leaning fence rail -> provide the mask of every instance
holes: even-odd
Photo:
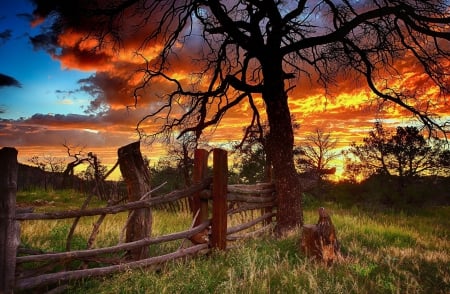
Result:
[[[208,244],[200,244],[187,248],[178,250],[174,252],[162,255],[139,260],[105,267],[71,271],[65,271],[56,273],[46,274],[40,276],[24,279],[19,279],[16,283],[16,288],[21,290],[41,286],[52,284],[56,282],[62,282],[96,276],[102,276],[126,270],[160,264],[168,261],[197,253],[202,250],[208,249]]]
[[[210,224],[209,220],[196,227],[187,230],[157,237],[141,239],[141,240],[120,244],[115,246],[84,250],[77,250],[66,252],[47,253],[35,255],[20,256],[16,258],[16,263],[19,264],[28,262],[57,261],[82,260],[85,258],[105,254],[116,253],[118,252],[156,244],[183,239],[187,239],[207,228]]]

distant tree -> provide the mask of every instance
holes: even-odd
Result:
[[[168,145],[168,150],[167,157],[177,169],[181,172],[185,187],[191,186],[192,182],[192,173],[194,161],[194,153],[197,148],[199,143],[196,137],[191,134],[185,134],[179,138]]]
[[[316,129],[313,135],[308,136],[302,141],[302,145],[295,147],[294,151],[296,155],[296,165],[299,171],[299,172],[312,174],[321,179],[335,172],[336,168],[331,166],[331,162],[340,155],[335,149],[337,145],[337,140],[331,138],[331,133],[325,133],[320,129]]]
[[[243,138],[240,143],[234,146],[234,150],[238,157],[234,164],[234,169],[237,170],[238,178],[239,183],[253,184],[257,182],[271,182],[271,160],[267,151],[267,135],[268,125],[259,123],[258,124],[245,128]]]
[[[239,183],[248,184],[254,184],[258,182],[262,182],[266,181],[267,177],[266,164],[266,155],[264,150],[262,146],[256,144],[251,147],[245,148],[245,152],[240,152],[238,157],[235,162],[234,167],[236,171]]]
[[[431,145],[424,137],[416,127],[405,126],[407,127],[397,127],[396,132],[389,142],[390,153],[396,159],[388,165],[389,169],[396,171],[400,177],[412,177],[417,175],[430,174],[436,174],[440,167],[439,164],[439,158],[441,151],[437,145]]]
[[[63,172],[63,181],[62,186],[65,187],[69,184],[70,180],[71,177],[74,176],[74,171],[76,167],[84,163],[89,163],[90,158],[85,154],[84,150],[83,152],[84,147],[81,147],[68,144],[70,143],[64,142],[66,143],[62,144],[66,149],[67,154],[72,160],[68,162]],[[73,150],[76,149],[75,151]]]
[[[321,199],[330,186],[326,179],[328,177],[336,172],[336,167],[331,166],[331,162],[340,155],[339,153],[334,150],[337,144],[337,140],[331,138],[330,133],[325,133],[320,129],[315,129],[314,133],[301,140],[301,145],[295,147],[294,150],[296,167],[299,174],[299,179],[304,190],[317,198]]]
[[[426,140],[417,127],[408,126],[404,127],[397,127],[396,132],[392,133],[384,129],[381,123],[377,122],[374,126],[374,130],[369,132],[369,136],[363,139],[363,144],[359,145],[353,143],[349,151],[354,156],[358,159],[358,163],[362,169],[364,169],[366,174],[381,174],[398,176],[403,184],[405,178],[409,178],[420,175],[429,175],[439,173],[442,166],[441,156],[448,153],[442,149],[442,143],[437,139],[431,140]]]
[[[355,184],[368,177],[373,173],[370,169],[367,169],[365,165],[359,161],[355,160],[353,155],[352,154],[349,150],[343,150],[342,153],[344,160],[344,169],[343,176],[345,180],[351,183]]]
[[[369,132],[368,136],[363,139],[363,145],[357,145],[354,141],[351,145],[351,148],[347,152],[347,154],[351,154],[358,159],[357,161],[352,163],[359,165],[362,173],[366,175],[382,173],[389,174],[387,165],[389,160],[388,157],[388,143],[390,135],[383,127],[381,123],[377,122],[374,125],[374,129]]]
[[[48,155],[44,155],[42,156],[35,156],[31,157],[28,161],[39,168],[44,171],[56,173],[60,173],[64,170],[65,162],[64,158],[56,157]]]
[[[247,103],[255,118],[265,112],[269,126],[266,149],[273,167],[273,180],[278,193],[277,232],[281,233],[303,224],[302,191],[295,168],[293,152],[294,136],[287,94],[297,83],[314,80],[327,91],[343,76],[366,82],[369,89],[384,102],[388,101],[405,109],[415,115],[429,128],[440,127],[428,114],[428,107],[421,109],[421,103],[411,104],[411,97],[416,92],[410,86],[403,88],[398,86],[411,71],[405,71],[405,64],[420,64],[415,68],[444,93],[449,92],[448,65],[450,53],[448,49],[450,13],[447,0],[423,1],[412,0],[402,1],[320,1],[238,0],[222,1],[186,0],[182,1],[168,0],[143,1],[135,0],[103,1],[59,1],[33,0],[37,5],[34,15],[38,18],[47,18],[55,22],[46,29],[46,35],[33,37],[34,42],[45,40],[56,42],[44,45],[54,55],[65,49],[59,47],[77,43],[77,49],[85,55],[92,54],[97,59],[105,53],[89,49],[101,50],[110,44],[114,49],[135,46],[146,56],[148,47],[153,52],[143,67],[143,84],[136,89],[135,104],[151,92],[146,90],[164,79],[166,92],[154,95],[160,99],[141,122],[151,119],[162,122],[161,129],[151,134],[158,135],[179,130],[180,135],[191,131],[198,139],[205,129],[217,126],[228,111]],[[80,39],[70,42],[59,43],[58,35],[67,32]],[[179,65],[179,59],[185,52],[193,62],[192,69]],[[183,80],[177,77],[178,69],[190,77]],[[131,36],[141,36],[141,44],[135,44]],[[249,124],[257,124],[260,120],[252,119]]]
[[[185,189],[185,181],[181,180],[184,176],[183,171],[179,168],[177,166],[176,162],[173,161],[171,157],[165,156],[160,158],[156,163],[150,165],[151,182],[151,186],[154,187],[160,186],[161,184],[165,183],[162,187],[153,193],[152,192],[152,196],[156,196],[168,193],[174,190],[181,189]]]
[[[106,166],[102,164],[100,159],[99,159],[97,155],[92,152],[89,152],[88,155],[90,166],[92,169],[94,178],[97,183],[103,182],[105,174],[106,174],[107,170]]]
[[[85,170],[80,173],[80,177],[93,185],[93,191],[99,198],[104,200],[108,198],[105,191],[105,179],[107,174],[109,173],[107,167],[103,165],[97,155],[92,152],[87,153],[86,161],[88,164]],[[113,169],[116,167],[114,165]]]
[[[27,160],[35,166],[44,171],[43,176],[44,174],[44,189],[47,190],[50,185],[54,187],[58,186],[61,183],[57,183],[57,175],[63,172],[65,164],[65,159],[48,155],[41,156],[33,156]]]
[[[447,177],[450,177],[450,150],[448,149],[444,149],[446,150],[443,150],[440,156],[439,165],[442,167],[443,175]]]

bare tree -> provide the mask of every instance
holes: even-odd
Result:
[[[186,134],[177,140],[175,144],[171,144],[168,149],[168,157],[171,158],[172,162],[176,164],[177,169],[178,169],[182,172],[184,181],[186,187],[190,186],[192,181],[192,170],[193,164],[194,152],[198,145],[197,139],[193,136]]]
[[[44,155],[42,156],[35,156],[31,157],[28,161],[41,169],[41,170],[54,173],[60,173],[64,170],[65,160],[62,158],[56,157],[49,155]]]
[[[331,162],[340,155],[335,150],[337,143],[337,139],[332,139],[330,133],[325,133],[320,129],[316,129],[313,135],[307,136],[304,141],[304,144],[295,148],[296,158],[296,164],[301,172],[311,173],[315,175],[320,179],[327,175],[334,174],[336,169],[330,166]]]
[[[65,143],[61,145],[66,148],[67,155],[73,159],[69,162],[68,162],[64,170],[63,175],[63,179],[62,186],[66,188],[69,183],[70,179],[74,174],[74,170],[77,166],[87,162],[89,162],[89,158],[83,151],[84,147],[74,146],[71,145],[66,142]],[[74,149],[78,149],[76,151],[72,150]]]
[[[419,64],[418,70],[445,93],[449,91],[449,31],[450,13],[447,0],[426,1],[422,0],[321,1],[237,0],[220,1],[190,0],[177,1],[173,0],[57,1],[34,0],[38,5],[35,16],[48,17],[56,21],[52,31],[58,33],[75,27],[89,38],[100,40],[99,47],[111,45],[119,49],[131,34],[139,34],[143,37],[140,49],[151,48],[158,51],[157,57],[147,57],[143,85],[135,90],[136,104],[150,92],[144,90],[163,80],[168,81],[166,91],[157,93],[160,100],[156,109],[143,118],[137,129],[144,128],[142,122],[152,119],[161,122],[162,128],[152,135],[160,135],[179,130],[181,135],[192,131],[198,138],[206,128],[215,127],[229,110],[240,104],[248,103],[254,114],[249,126],[259,125],[261,112],[265,111],[270,130],[267,139],[267,151],[273,166],[274,183],[278,192],[277,229],[282,233],[303,223],[301,200],[302,188],[297,178],[293,155],[294,136],[287,94],[296,84],[316,80],[327,90],[344,76],[355,75],[355,79],[366,82],[370,90],[384,102],[392,102],[415,114],[428,128],[440,127],[428,114],[430,103],[417,103],[411,98],[419,98],[413,89],[401,89],[398,82],[407,74],[402,67],[402,60]],[[187,52],[194,62],[188,79],[180,80],[174,74],[178,58]],[[261,97],[264,103],[254,103]]]
[[[58,181],[58,177],[55,175],[62,173],[64,169],[65,161],[63,158],[56,157],[49,155],[44,155],[42,156],[33,156],[27,160],[43,171],[44,185],[44,189],[47,190],[49,185],[55,187],[59,185]]]

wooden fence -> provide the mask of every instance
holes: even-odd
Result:
[[[64,286],[67,281],[91,277],[107,275],[130,269],[157,265],[175,259],[206,252],[214,249],[223,250],[230,246],[228,242],[255,235],[271,228],[271,222],[275,214],[272,210],[275,206],[275,195],[273,185],[268,183],[253,185],[227,185],[227,152],[220,149],[213,149],[213,176],[208,176],[207,169],[209,152],[201,149],[195,151],[195,166],[193,175],[194,185],[184,190],[174,191],[162,196],[154,197],[106,207],[54,212],[35,213],[30,211],[16,210],[17,164],[17,151],[13,148],[2,148],[0,152],[0,161],[3,167],[0,172],[0,293],[11,293],[15,290],[23,290],[46,286]],[[59,252],[32,254],[17,253],[20,242],[20,221],[29,220],[52,220],[73,218],[78,219],[82,217],[99,215],[101,220],[105,215],[129,211],[129,216],[139,209],[147,209],[187,198],[191,199],[193,214],[193,225],[184,231],[153,237],[148,236],[138,240],[109,247]],[[127,252],[165,242],[190,239],[191,245],[163,255],[133,259],[107,260],[111,255]],[[250,212],[251,218],[242,218],[242,222],[231,227],[227,224],[229,219]],[[27,264],[34,266],[41,263],[45,266],[32,272],[23,270]],[[68,270],[65,265],[74,261],[81,265],[73,270]],[[101,264],[88,268],[86,261],[103,260]],[[49,272],[44,270],[50,265],[61,264],[61,270],[56,272],[52,266]],[[93,232],[98,229],[101,223],[97,221]]]

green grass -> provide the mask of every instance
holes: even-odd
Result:
[[[35,207],[35,212],[48,211],[62,210],[79,209],[82,205],[86,198],[86,196],[74,190],[69,189],[65,190],[56,190],[50,189],[47,191],[40,189],[35,189],[31,190],[23,191],[18,192],[16,201],[18,205],[23,207],[30,206]],[[98,207],[106,204],[95,197],[92,197],[89,207]]]
[[[300,231],[296,231],[279,240],[269,235],[237,244],[235,248],[225,252],[213,252],[208,255],[169,262],[157,270],[151,269],[132,270],[106,277],[76,281],[71,283],[66,293],[272,293],[450,293],[450,207],[439,207],[419,209],[405,212],[390,210],[367,211],[356,208],[344,208],[332,203],[325,203],[331,213],[342,247],[345,259],[329,267],[306,258],[299,250]],[[32,221],[22,223],[22,242],[33,248],[37,247],[46,250],[59,250],[63,248],[58,240],[64,240],[72,221],[62,221],[40,222]],[[185,213],[178,214],[154,211],[153,236],[187,229],[190,225],[191,217]],[[126,213],[107,217],[95,245],[101,247],[117,244],[118,237],[126,219]],[[76,230],[77,246],[82,248],[96,218],[84,218]],[[174,251],[180,242],[162,246],[151,247],[152,254]],[[305,223],[315,223],[317,218],[316,206],[305,210]],[[51,209],[64,207],[64,201],[58,202]],[[65,198],[54,191],[52,195]],[[81,197],[69,196],[77,199]]]

